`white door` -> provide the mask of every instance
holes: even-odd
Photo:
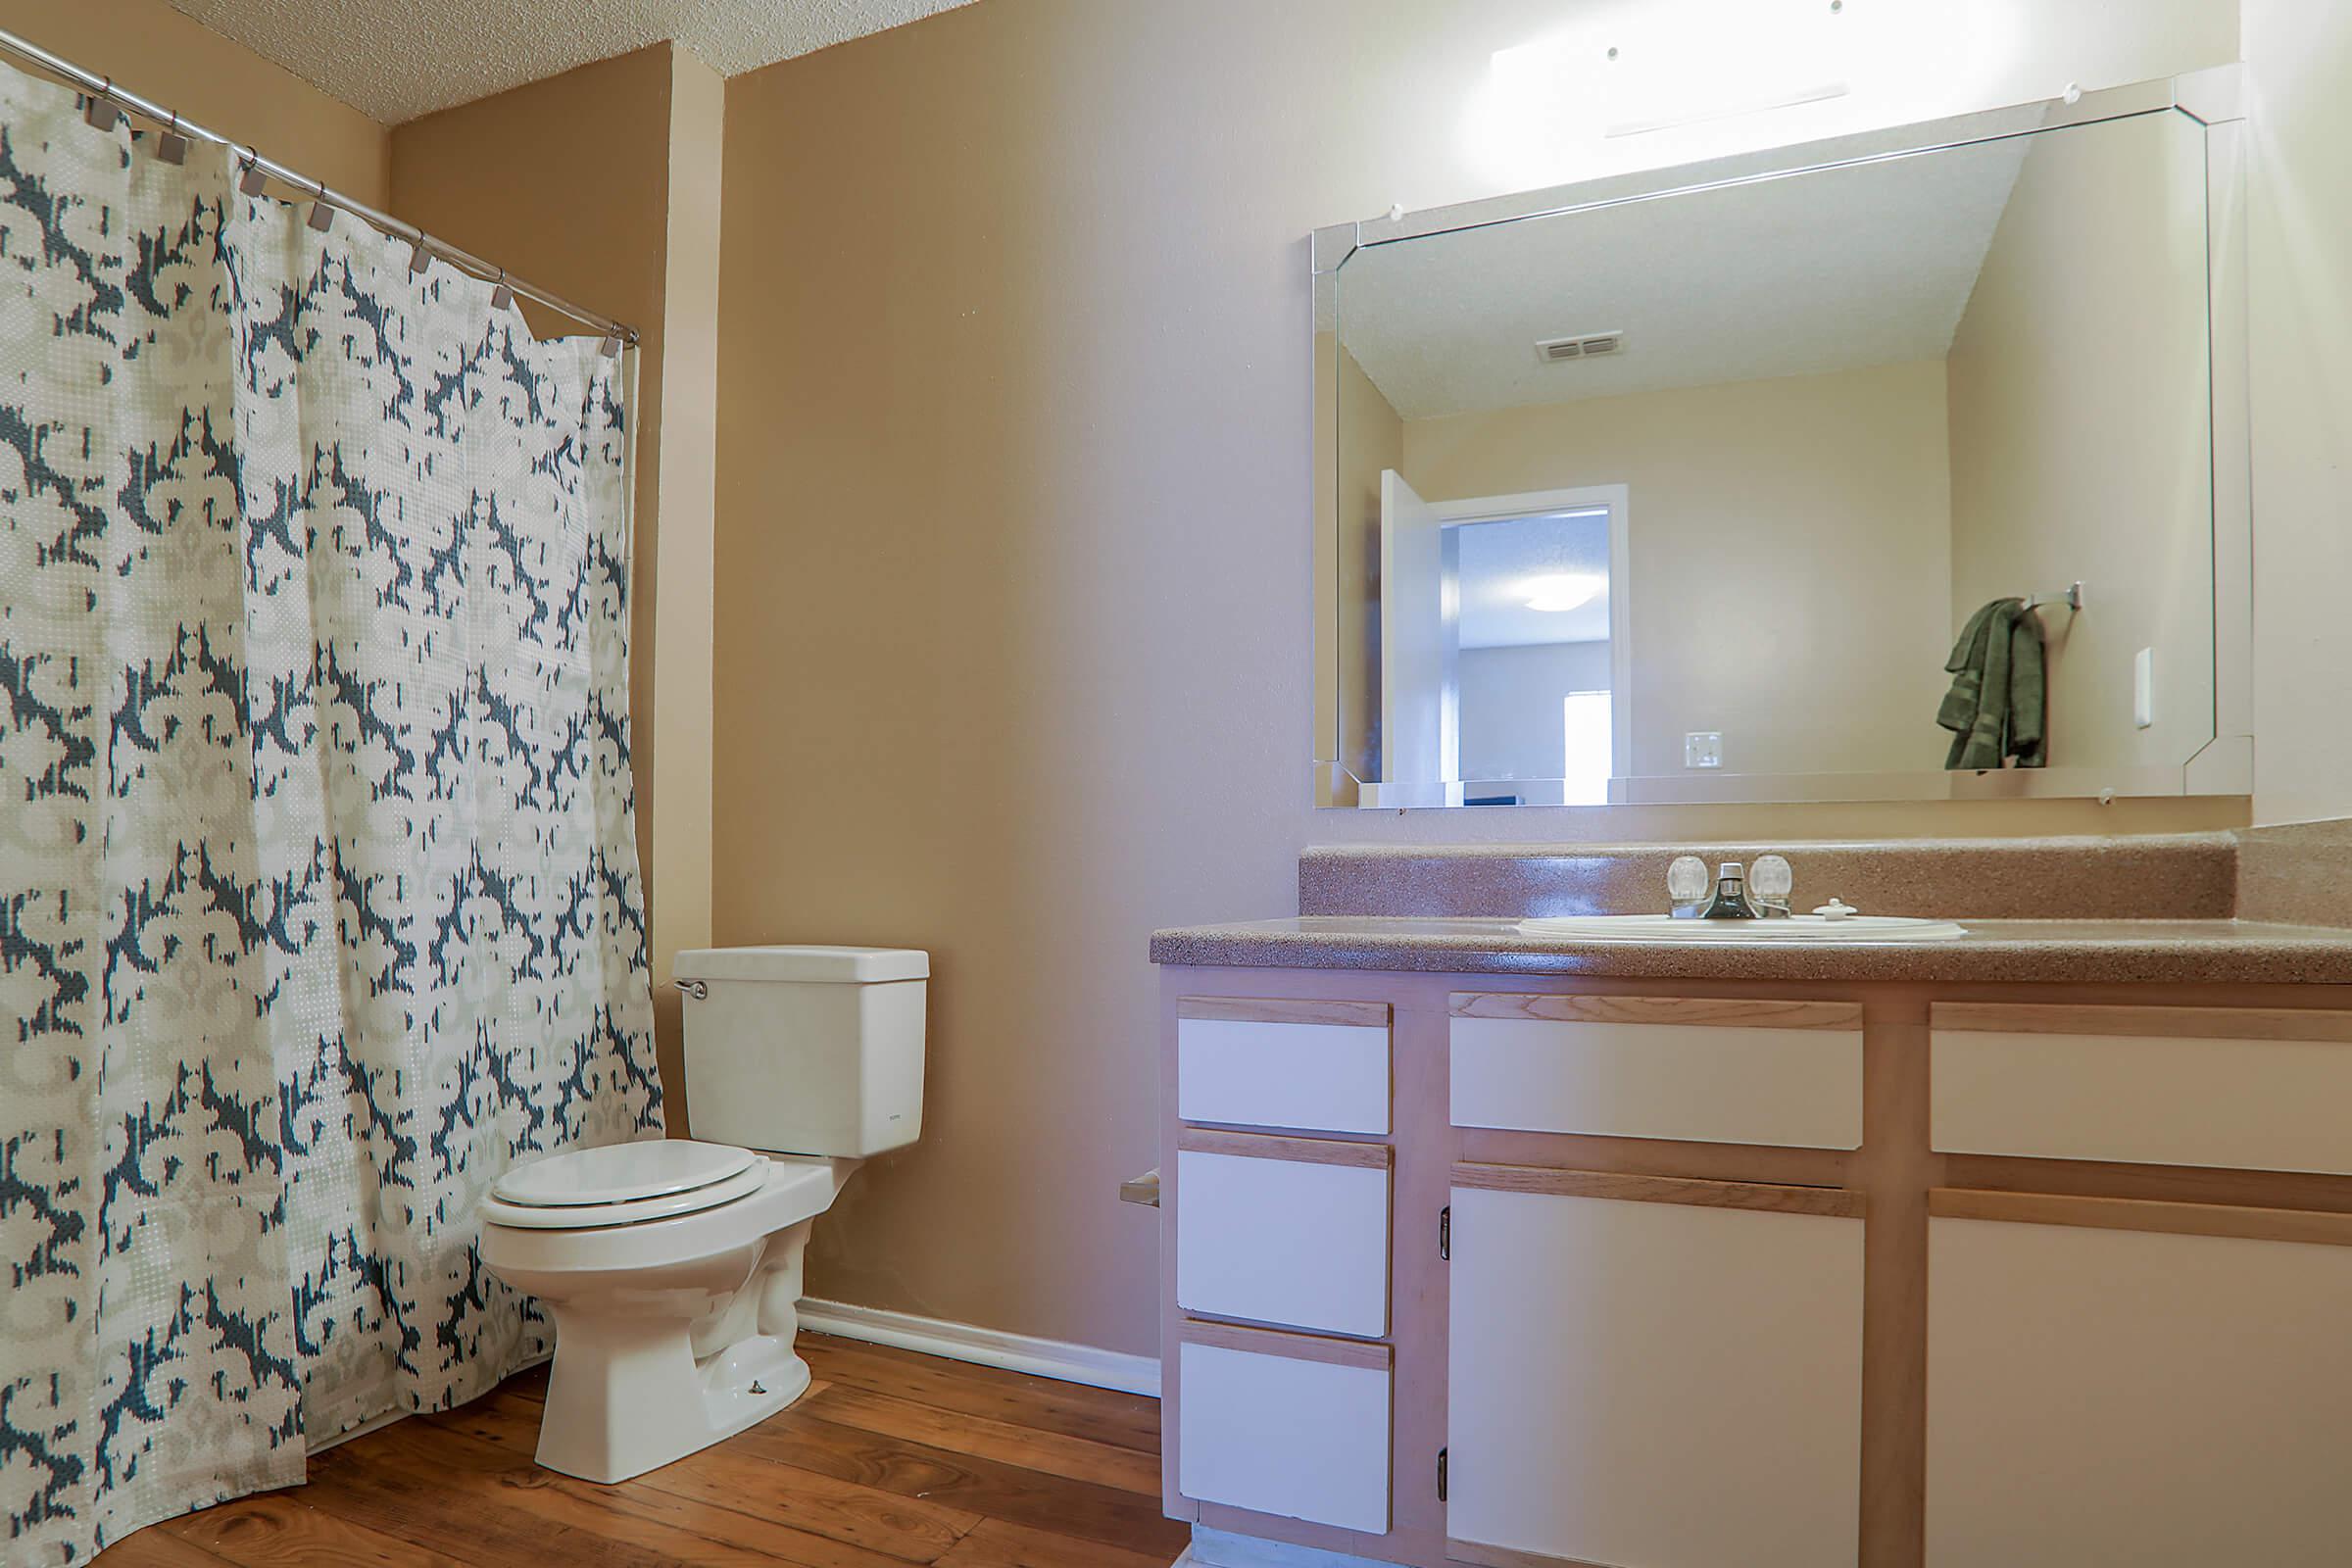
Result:
[[[1381,675],[1382,679],[1382,784],[1396,800],[1405,798],[1398,787],[1427,786],[1434,796],[1424,804],[1445,804],[1436,786],[1458,780],[1458,594],[1448,556],[1456,542],[1436,512],[1393,469],[1382,473]]]
[[[1449,1274],[1448,1538],[1456,1561],[1599,1563],[1674,1568],[1852,1568],[1858,1554],[1863,1223],[1845,1213],[1762,1211],[1724,1204],[1756,1200],[1831,1206],[1838,1194],[1464,1165],[1454,1175]],[[1615,1190],[1682,1193],[1666,1201],[1591,1196]]]

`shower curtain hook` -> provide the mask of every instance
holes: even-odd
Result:
[[[502,267],[499,271],[498,282],[492,297],[493,311],[504,312],[514,308],[514,294],[509,282],[508,270]]]
[[[112,97],[112,76],[104,77],[102,89],[90,96],[85,111],[85,122],[98,130],[112,133],[120,120],[120,112]]]
[[[267,185],[267,176],[260,165],[258,152],[252,152],[247,155],[238,184],[241,193],[250,198],[257,198],[263,195]]]
[[[312,230],[323,234],[331,228],[334,217],[334,211],[327,201],[327,190],[322,180],[316,181],[316,195],[307,223]]]
[[[176,111],[172,111],[166,128],[157,139],[156,154],[163,162],[175,167],[183,165],[190,145],[189,139],[178,132],[178,117]]]
[[[429,271],[432,261],[426,234],[418,228],[412,243],[413,254],[410,269],[413,275],[421,277]]]

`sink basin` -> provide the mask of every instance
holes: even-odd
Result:
[[[1917,917],[1852,915],[1835,919],[1809,914],[1770,920],[1707,920],[1656,914],[1568,916],[1527,919],[1518,926],[1524,935],[1580,940],[1612,940],[1693,943],[1773,943],[1803,942],[1845,943],[1946,941],[1966,936],[1964,928],[1955,923]]]

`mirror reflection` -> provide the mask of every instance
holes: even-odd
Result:
[[[1325,300],[1322,412],[1336,483],[1331,706],[1343,777],[1332,803],[1387,806],[1906,798],[2002,794],[2182,793],[2184,765],[2216,737],[2217,637],[2206,127],[2169,111],[1363,245],[1340,266]]]

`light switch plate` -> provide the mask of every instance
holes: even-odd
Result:
[[[2135,727],[2142,729],[2152,727],[2154,720],[2153,666],[2153,648],[2142,648],[2135,656],[2133,680]]]
[[[1685,755],[1686,768],[1708,769],[1720,769],[1722,765],[1722,736],[1720,732],[1690,732],[1686,734]]]

